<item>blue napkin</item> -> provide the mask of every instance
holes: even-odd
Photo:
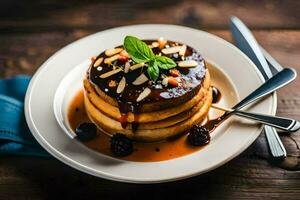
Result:
[[[26,122],[24,114],[24,100],[25,94],[31,77],[25,76],[17,76],[12,78],[0,80],[0,154],[26,155],[35,156],[50,156],[37,142],[31,134]]]

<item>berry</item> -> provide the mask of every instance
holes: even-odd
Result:
[[[75,132],[76,134],[78,139],[82,141],[87,141],[92,139],[96,137],[97,132],[97,128],[95,124],[91,123],[84,123],[80,124],[76,129]]]
[[[210,141],[210,137],[209,132],[205,127],[198,125],[194,125],[191,129],[189,134],[188,137],[188,141],[191,145],[196,146],[202,146],[208,144]]]
[[[111,150],[115,156],[121,157],[126,156],[132,153],[133,151],[133,145],[132,141],[123,134],[119,133],[117,133],[113,135],[110,141],[110,146]]]

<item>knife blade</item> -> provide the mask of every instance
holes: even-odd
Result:
[[[231,20],[231,28],[233,37],[235,41],[237,47],[251,59],[255,64],[262,74],[266,80],[273,76],[271,71],[265,58],[257,42],[254,37],[250,31],[241,20],[240,20],[236,17],[232,17]]]
[[[274,71],[273,74],[278,72],[282,70],[283,68],[268,52],[262,47],[260,45],[260,48],[268,64],[273,70]]]
[[[255,38],[245,24],[235,16],[231,17],[231,21],[230,25],[233,37],[235,41],[237,47],[250,58],[257,67],[263,76],[266,81],[273,76],[272,72],[266,59],[265,58],[263,53]],[[280,139],[276,130],[268,126],[264,126],[264,129],[271,153],[274,158],[286,157],[286,151]],[[276,63],[274,68],[279,67]],[[276,59],[271,59],[272,61]],[[272,58],[271,56],[268,57]]]

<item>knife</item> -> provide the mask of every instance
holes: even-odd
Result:
[[[271,68],[271,70],[273,74],[278,72],[284,69],[283,68],[268,52],[264,49],[264,48],[260,46],[260,48],[264,56],[267,61],[268,64]]]
[[[236,17],[231,17],[231,21],[230,25],[233,37],[238,48],[248,56],[252,60],[259,70],[263,76],[266,81],[273,76],[273,74],[267,61],[264,55],[265,54],[270,64],[273,65],[273,70],[275,73],[281,70],[282,68],[279,63],[277,63],[264,49],[262,52],[261,48],[250,31],[242,21]],[[286,151],[278,135],[277,130],[269,126],[264,126],[264,129],[271,153],[274,158],[279,158],[286,157]]]

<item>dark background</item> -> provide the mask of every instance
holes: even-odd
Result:
[[[47,0],[39,1],[1,0],[0,5],[0,78],[8,77],[19,74],[32,75],[43,62],[56,51],[71,42],[89,34],[109,28],[118,26],[147,23],[162,23],[183,25],[204,30],[217,35],[231,42],[232,38],[228,28],[229,16],[235,15],[241,18],[252,30],[259,43],[265,48],[283,65],[293,67],[300,71],[300,1],[272,1],[268,0],[224,1],[213,0],[205,1],[152,0],[110,1],[63,1]],[[281,137],[288,151],[288,158],[282,161],[275,161],[270,156],[263,133],[250,148],[233,160],[221,167],[209,173],[182,181],[164,184],[146,185],[125,184],[105,180],[81,173],[69,167],[54,159],[9,156],[0,156],[0,199],[97,199],[169,199],[173,198],[196,199],[206,198],[222,199],[299,199],[300,195],[299,150],[300,135],[295,134]],[[299,79],[278,92],[278,115],[294,118],[300,120],[300,83]]]

